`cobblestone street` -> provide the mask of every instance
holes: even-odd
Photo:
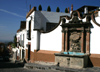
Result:
[[[27,69],[22,67],[24,66],[17,64],[16,64],[12,61],[8,62],[0,62],[0,72],[58,72],[60,71],[49,70],[45,70],[33,69]]]

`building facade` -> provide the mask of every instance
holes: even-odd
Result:
[[[26,61],[30,62],[39,61],[54,62],[55,59],[54,54],[54,53],[59,52],[60,52],[61,48],[61,28],[59,23],[60,17],[61,16],[66,15],[70,16],[70,14],[68,13],[51,12],[43,11],[36,11],[36,9],[34,6],[29,12],[26,17],[26,23],[27,37],[27,41],[26,54],[26,58],[25,56]],[[49,59],[50,58],[52,59]]]
[[[24,60],[25,55],[25,51],[26,43],[25,44],[26,40],[26,21],[21,21],[20,28],[21,29],[18,29],[16,34],[17,42],[17,47],[15,53],[17,57],[15,58],[18,60]]]
[[[72,17],[73,12],[76,12],[77,17],[78,15],[78,20],[81,20],[82,22],[86,22],[91,24],[92,25],[85,28],[86,29],[82,28],[80,29],[84,29],[83,30],[81,38],[82,38],[80,42],[81,48],[80,52],[89,54],[89,63],[93,65],[94,66],[100,66],[99,62],[100,57],[99,46],[99,32],[98,32],[100,28],[99,29],[100,24],[98,23],[100,23],[99,18],[100,20],[100,11],[98,10],[91,12],[92,11],[99,7],[89,6],[83,6],[75,11],[73,11],[73,7],[70,15],[70,13],[62,13],[54,12],[40,11],[36,11],[36,7],[33,7],[28,13],[26,17],[26,28],[22,30],[18,30],[17,35],[17,42],[21,43],[20,44],[19,48],[20,46],[18,53],[19,51],[19,58],[20,56],[22,60],[23,59],[23,55],[22,51],[23,49],[25,50],[24,55],[24,59],[25,57],[26,62],[32,63],[37,61],[50,62],[55,62],[55,57],[54,53],[65,52],[63,51],[67,52],[68,51],[67,42],[68,41],[64,41],[64,36],[66,36],[62,33],[62,29],[60,25],[62,25],[63,22],[68,23],[72,21],[76,22],[76,19],[73,19],[73,15]],[[24,43],[23,45],[23,41],[24,39]],[[85,34],[84,32],[85,30]],[[85,43],[82,43],[83,42]]]
[[[68,26],[69,27],[62,31],[66,31],[64,32],[66,33],[62,32],[62,50],[60,51],[65,52],[72,51],[73,49],[74,48],[79,48],[79,52],[88,54],[89,56],[88,65],[93,66],[95,66],[100,67],[99,60],[100,62],[99,58],[100,60],[100,55],[99,42],[98,42],[100,38],[99,39],[99,34],[100,33],[96,32],[100,30],[99,26],[100,26],[99,22],[100,24],[99,18],[100,20],[100,11],[97,9],[100,7],[90,6],[84,6],[75,11],[73,11],[70,17],[68,16],[60,18],[63,20],[59,23],[63,24],[63,23],[67,24],[62,26],[64,29],[64,26]],[[75,43],[80,45],[78,45],[78,46],[74,44],[74,45],[74,47],[71,49],[71,46],[73,46],[73,45],[70,45],[74,43],[72,43],[73,41],[71,40],[76,40],[80,41]],[[68,37],[70,37],[69,41],[68,39],[67,41]],[[81,30],[81,32],[77,32],[80,30]],[[83,13],[83,15],[79,14],[82,13]],[[74,26],[72,29],[71,26]],[[80,28],[75,28],[75,27],[79,27]],[[70,32],[75,31],[72,33]],[[65,34],[65,38],[64,37]],[[66,38],[66,40],[64,39]]]

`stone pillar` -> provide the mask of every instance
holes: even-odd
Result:
[[[65,52],[69,51],[68,50],[68,28],[66,28],[66,32],[65,39]]]
[[[88,53],[89,55],[90,51],[90,27],[88,31],[87,30],[86,42],[86,53]]]
[[[84,27],[82,27],[82,31],[81,42],[81,52],[84,53]]]
[[[62,48],[61,52],[64,52],[64,32],[62,32]]]

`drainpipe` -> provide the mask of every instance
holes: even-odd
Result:
[[[40,36],[41,34],[38,30],[37,32],[37,40],[36,38],[37,42],[36,48],[38,52],[40,49]]]

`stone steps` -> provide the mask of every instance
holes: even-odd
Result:
[[[63,72],[80,72],[82,70],[80,69],[76,69],[68,68],[60,67],[52,65],[53,66],[44,65],[33,63],[26,63],[24,66],[24,68],[32,69],[36,69],[47,70],[57,70]]]

